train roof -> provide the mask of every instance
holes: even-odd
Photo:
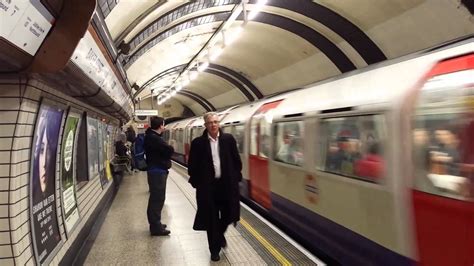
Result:
[[[474,44],[471,37],[471,41],[463,43],[454,47],[427,54],[398,63],[383,66],[360,73],[346,75],[338,79],[314,84],[303,89],[290,93],[283,102],[273,110],[273,117],[276,118],[290,114],[303,113],[314,111],[351,107],[359,107],[363,108],[372,105],[385,105],[388,109],[393,104],[397,104],[406,93],[416,85],[432,67],[437,62],[444,59],[474,51]]]

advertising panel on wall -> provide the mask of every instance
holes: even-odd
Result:
[[[33,140],[32,151],[30,190],[30,211],[33,242],[37,260],[39,264],[45,263],[50,255],[61,240],[56,211],[55,184],[56,176],[57,151],[62,118],[64,109],[43,103],[38,113]]]
[[[77,207],[75,188],[75,173],[74,169],[76,164],[75,148],[76,144],[76,133],[80,119],[80,115],[75,113],[70,112],[65,123],[61,148],[61,176],[63,209],[66,232],[69,233],[79,220],[79,213]]]
[[[108,179],[106,175],[106,155],[105,157],[106,146],[104,145],[106,137],[105,130],[105,125],[102,121],[98,121],[98,137],[99,151],[98,149],[99,155],[99,168],[100,178],[102,186],[103,187],[108,183]]]
[[[98,130],[98,120],[94,118],[87,117],[87,134],[88,160],[89,176],[89,180],[92,180],[99,175],[99,153]]]

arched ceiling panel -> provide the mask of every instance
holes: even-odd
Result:
[[[111,35],[112,39],[114,39],[133,21],[149,8],[155,4],[155,1],[120,1],[111,12],[105,19],[107,26]]]
[[[395,58],[416,51],[428,48],[434,45],[441,43],[463,36],[474,34],[474,20],[472,14],[456,0],[436,1],[417,0],[409,1],[393,1],[389,0],[375,1],[368,0],[354,1],[338,1],[324,0],[319,2],[345,17],[354,23],[366,33],[384,52],[388,58]]]
[[[205,16],[211,14],[216,14],[228,12],[231,10],[234,5],[228,5],[211,7],[201,10],[197,8],[203,8],[204,2],[201,1],[201,3],[196,2],[195,4],[191,5],[184,5],[164,16],[154,21],[141,30],[133,34],[129,34],[125,41],[130,44],[132,51],[133,52],[140,47],[145,44],[151,39],[163,32],[176,26],[187,21],[190,21],[196,18]],[[193,7],[199,10],[194,12],[190,12]],[[229,2],[233,2],[237,0],[227,0]]]
[[[126,72],[131,83],[136,83],[141,85],[157,74],[167,69],[171,66],[187,63],[200,49],[212,34],[212,31],[208,30],[209,25],[203,25],[191,28],[180,32],[167,38],[147,51],[146,55],[140,57]],[[198,36],[201,38],[190,38],[190,36]],[[217,23],[211,26],[217,27]]]
[[[132,38],[145,28],[154,21],[175,9],[185,4],[186,1],[163,1],[164,3],[160,7],[156,9],[143,19],[125,36],[124,40],[128,43],[130,40]]]
[[[356,49],[347,41],[343,38],[336,32],[322,23],[309,17],[294,11],[279,8],[270,6],[265,9],[265,13],[266,12],[274,14],[278,14],[289,19],[291,19],[307,26],[323,35],[338,47],[351,61],[358,68],[362,67],[367,66],[366,60],[372,59],[366,55],[371,53],[366,53],[363,58]]]
[[[239,91],[236,89],[234,89],[234,86],[226,80],[215,75],[210,73],[204,72],[199,75],[196,80],[195,80],[187,86],[186,85],[186,90],[193,92],[200,95],[204,98],[209,99],[215,96],[215,95],[219,95],[225,93],[230,90],[234,90]],[[241,93],[239,93],[243,96],[239,97],[242,101],[246,100],[245,96]]]
[[[232,44],[231,49],[226,49],[216,61],[217,64],[226,66],[240,73],[254,83],[262,92],[266,96],[284,88],[293,88],[297,86],[305,85],[313,81],[318,77],[334,76],[341,73],[336,66],[323,54],[315,47],[298,36],[270,25],[254,22],[249,22],[241,36],[236,42]],[[284,39],[286,42],[275,42],[279,39]],[[296,74],[299,79],[294,79]],[[320,68],[321,65],[325,67]]]
[[[222,94],[217,95],[209,100],[216,108],[217,110],[221,110],[224,108],[226,108],[234,105],[248,102],[242,95],[239,91],[235,90],[228,90],[228,91]]]
[[[204,107],[188,96],[182,95],[183,94],[178,94],[175,96],[175,100],[179,101],[182,105],[189,107],[192,112],[197,115],[202,113],[206,112],[206,109]]]

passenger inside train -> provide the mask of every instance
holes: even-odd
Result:
[[[380,116],[374,115],[369,116],[356,116],[341,118],[335,118],[325,119],[321,131],[321,135],[327,139],[325,160],[325,170],[329,172],[351,176],[373,182],[379,182],[383,175],[385,169],[381,144],[383,140],[380,136],[383,135],[383,122]]]

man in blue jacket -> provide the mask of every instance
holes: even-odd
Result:
[[[161,135],[164,130],[164,119],[161,117],[152,117],[150,120],[150,127],[146,131],[145,141],[144,145],[145,149],[146,161],[148,167],[147,172],[148,182],[150,194],[147,210],[147,216],[150,227],[150,234],[153,236],[162,236],[169,235],[170,231],[166,229],[166,225],[161,223],[161,212],[165,201],[166,185],[168,174],[168,170],[171,166],[171,157],[174,152],[173,147],[167,144],[161,137]]]

